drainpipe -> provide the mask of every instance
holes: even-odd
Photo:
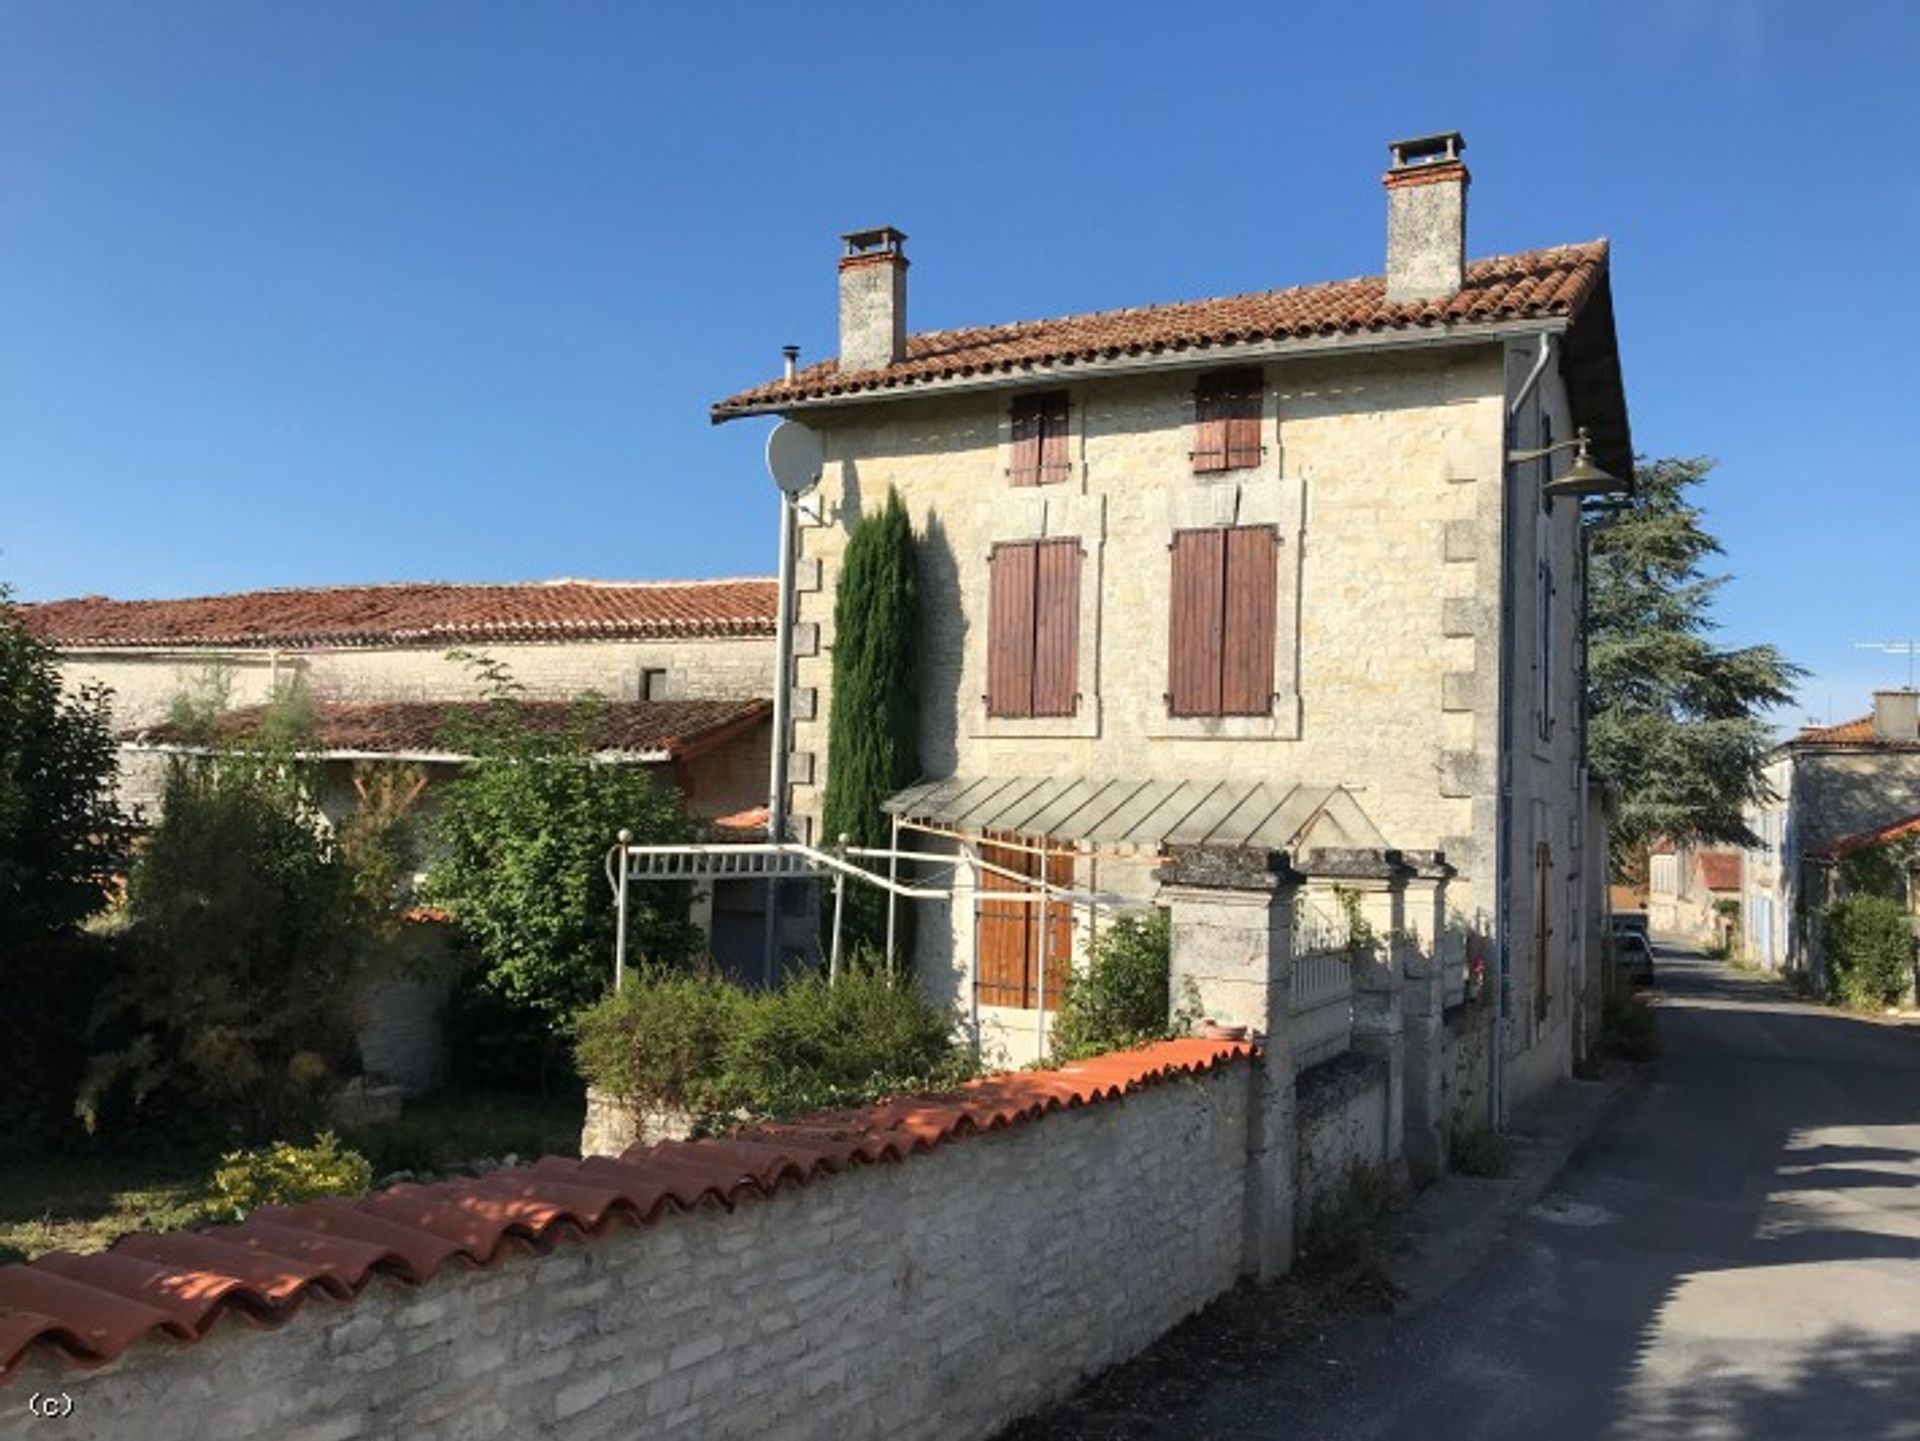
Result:
[[[792,630],[795,583],[793,569],[796,529],[796,500],[783,489],[780,493],[780,513],[777,597],[776,656],[773,697],[768,840],[777,846],[787,842],[789,711],[792,682]],[[763,975],[766,986],[773,987],[778,981],[779,900],[781,883],[777,873],[784,858],[777,850],[771,857],[776,874],[767,881],[765,929],[763,940]]]
[[[1514,465],[1507,459],[1514,447],[1514,422],[1553,358],[1554,337],[1541,334],[1537,359],[1508,403],[1501,436],[1501,583],[1495,871],[1497,983],[1489,1058],[1488,1125],[1495,1133],[1505,1131],[1508,1111],[1506,1049],[1511,1016],[1512,845],[1514,745],[1513,730],[1515,660],[1513,654],[1517,584],[1515,569],[1517,483]]]

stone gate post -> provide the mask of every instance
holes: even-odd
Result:
[[[1411,869],[1405,885],[1404,922],[1401,928],[1401,1009],[1405,1078],[1403,1143],[1407,1165],[1417,1180],[1439,1175],[1447,1169],[1450,1123],[1446,1111],[1444,1030],[1447,884],[1454,872],[1439,852],[1402,852],[1402,858]]]
[[[1174,847],[1157,875],[1171,910],[1172,942],[1170,983],[1175,1008],[1197,999],[1206,1017],[1223,1024],[1244,1025],[1262,1044],[1262,1055],[1253,1068],[1248,1128],[1242,1272],[1262,1281],[1274,1280],[1290,1269],[1294,1247],[1295,1066],[1288,1030],[1293,960],[1293,903],[1300,879],[1280,852]]]

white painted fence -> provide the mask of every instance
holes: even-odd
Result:
[[[1350,1047],[1352,1024],[1352,974],[1350,958],[1345,948],[1337,950],[1319,950],[1296,958],[1291,979],[1289,1035],[1294,1045],[1296,1067],[1301,1070],[1344,1053]]]

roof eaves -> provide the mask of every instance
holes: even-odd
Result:
[[[709,409],[712,424],[758,415],[784,415],[881,403],[910,397],[991,391],[1084,378],[1103,379],[1148,373],[1199,369],[1228,362],[1375,353],[1487,343],[1512,337],[1565,333],[1571,321],[1563,313],[1482,322],[1467,320],[1247,342],[1191,342],[1117,356],[1081,359],[1070,356],[1048,361],[1014,362],[958,375],[889,378],[884,370],[853,377],[842,388],[826,394],[768,398],[746,403],[718,402]]]

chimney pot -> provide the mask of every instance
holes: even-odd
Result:
[[[840,342],[838,362],[841,372],[858,372],[882,369],[906,357],[906,272],[908,264],[904,251],[905,234],[890,226],[843,233],[843,253],[839,262],[839,302]]]
[[[1447,298],[1457,293],[1463,284],[1465,261],[1466,196],[1471,177],[1461,157],[1466,143],[1458,131],[1391,142],[1392,163],[1383,180],[1388,194],[1386,298],[1391,305]]]
[[[789,344],[782,347],[783,363],[783,378],[789,382],[795,378],[800,350],[799,345]]]
[[[1913,742],[1920,739],[1920,691],[1908,689],[1875,691],[1873,698],[1873,731],[1876,739],[1900,742]]]

